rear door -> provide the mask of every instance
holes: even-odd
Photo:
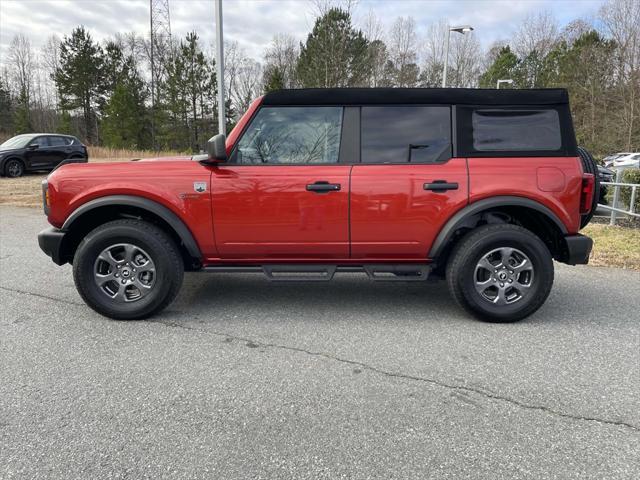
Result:
[[[50,151],[49,161],[50,167],[54,167],[64,160],[68,158],[72,151],[71,145],[71,141],[68,137],[56,136],[48,136],[49,146],[49,153]]]
[[[349,258],[349,181],[350,165],[340,163],[340,148],[343,124],[343,106],[284,107],[270,106],[260,108],[238,141],[227,163],[212,168],[211,187],[214,230],[218,251],[221,258],[247,261],[337,259]]]
[[[434,105],[430,106],[362,106],[361,111],[361,164],[354,166],[351,177],[351,255],[354,259],[377,260],[424,260],[436,236],[449,218],[468,201],[468,177],[466,159],[452,157],[451,110],[450,106]]]

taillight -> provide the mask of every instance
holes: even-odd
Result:
[[[591,211],[593,202],[595,179],[594,174],[583,174],[582,183],[580,203],[580,214],[587,214]]]

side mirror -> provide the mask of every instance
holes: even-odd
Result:
[[[226,148],[226,138],[224,134],[218,134],[211,138],[207,143],[207,153],[209,158],[208,162],[214,163],[223,162],[227,160]]]
[[[28,150],[34,150],[39,148],[39,145],[35,143],[33,144],[29,144],[27,147]]]

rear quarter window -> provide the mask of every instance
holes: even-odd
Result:
[[[484,110],[475,110],[472,114],[473,140],[473,149],[479,151],[548,151],[559,150],[562,146],[562,142],[559,118],[557,111],[553,110],[513,110],[488,109]]]
[[[568,105],[515,106],[478,106],[456,106],[456,123],[458,154],[462,156],[475,157],[525,157],[548,156],[570,156],[577,155],[574,132]]]

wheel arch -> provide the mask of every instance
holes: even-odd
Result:
[[[192,233],[182,220],[171,210],[155,201],[146,198],[129,195],[114,195],[94,199],[80,206],[69,215],[60,229],[66,233],[63,247],[64,255],[68,260],[72,259],[80,242],[89,231],[106,222],[119,218],[137,218],[148,221],[157,225],[165,231],[173,238],[181,252],[184,260],[186,269],[191,270],[198,268],[202,258],[202,253]]]
[[[484,223],[509,223],[524,226],[540,237],[545,242],[555,258],[562,260],[566,253],[563,249],[562,238],[568,234],[567,228],[555,213],[544,205],[536,201],[525,197],[507,196],[499,196],[478,201],[466,206],[453,215],[440,231],[429,252],[428,256],[439,264],[445,263],[437,260],[446,259],[452,247],[464,233]]]

